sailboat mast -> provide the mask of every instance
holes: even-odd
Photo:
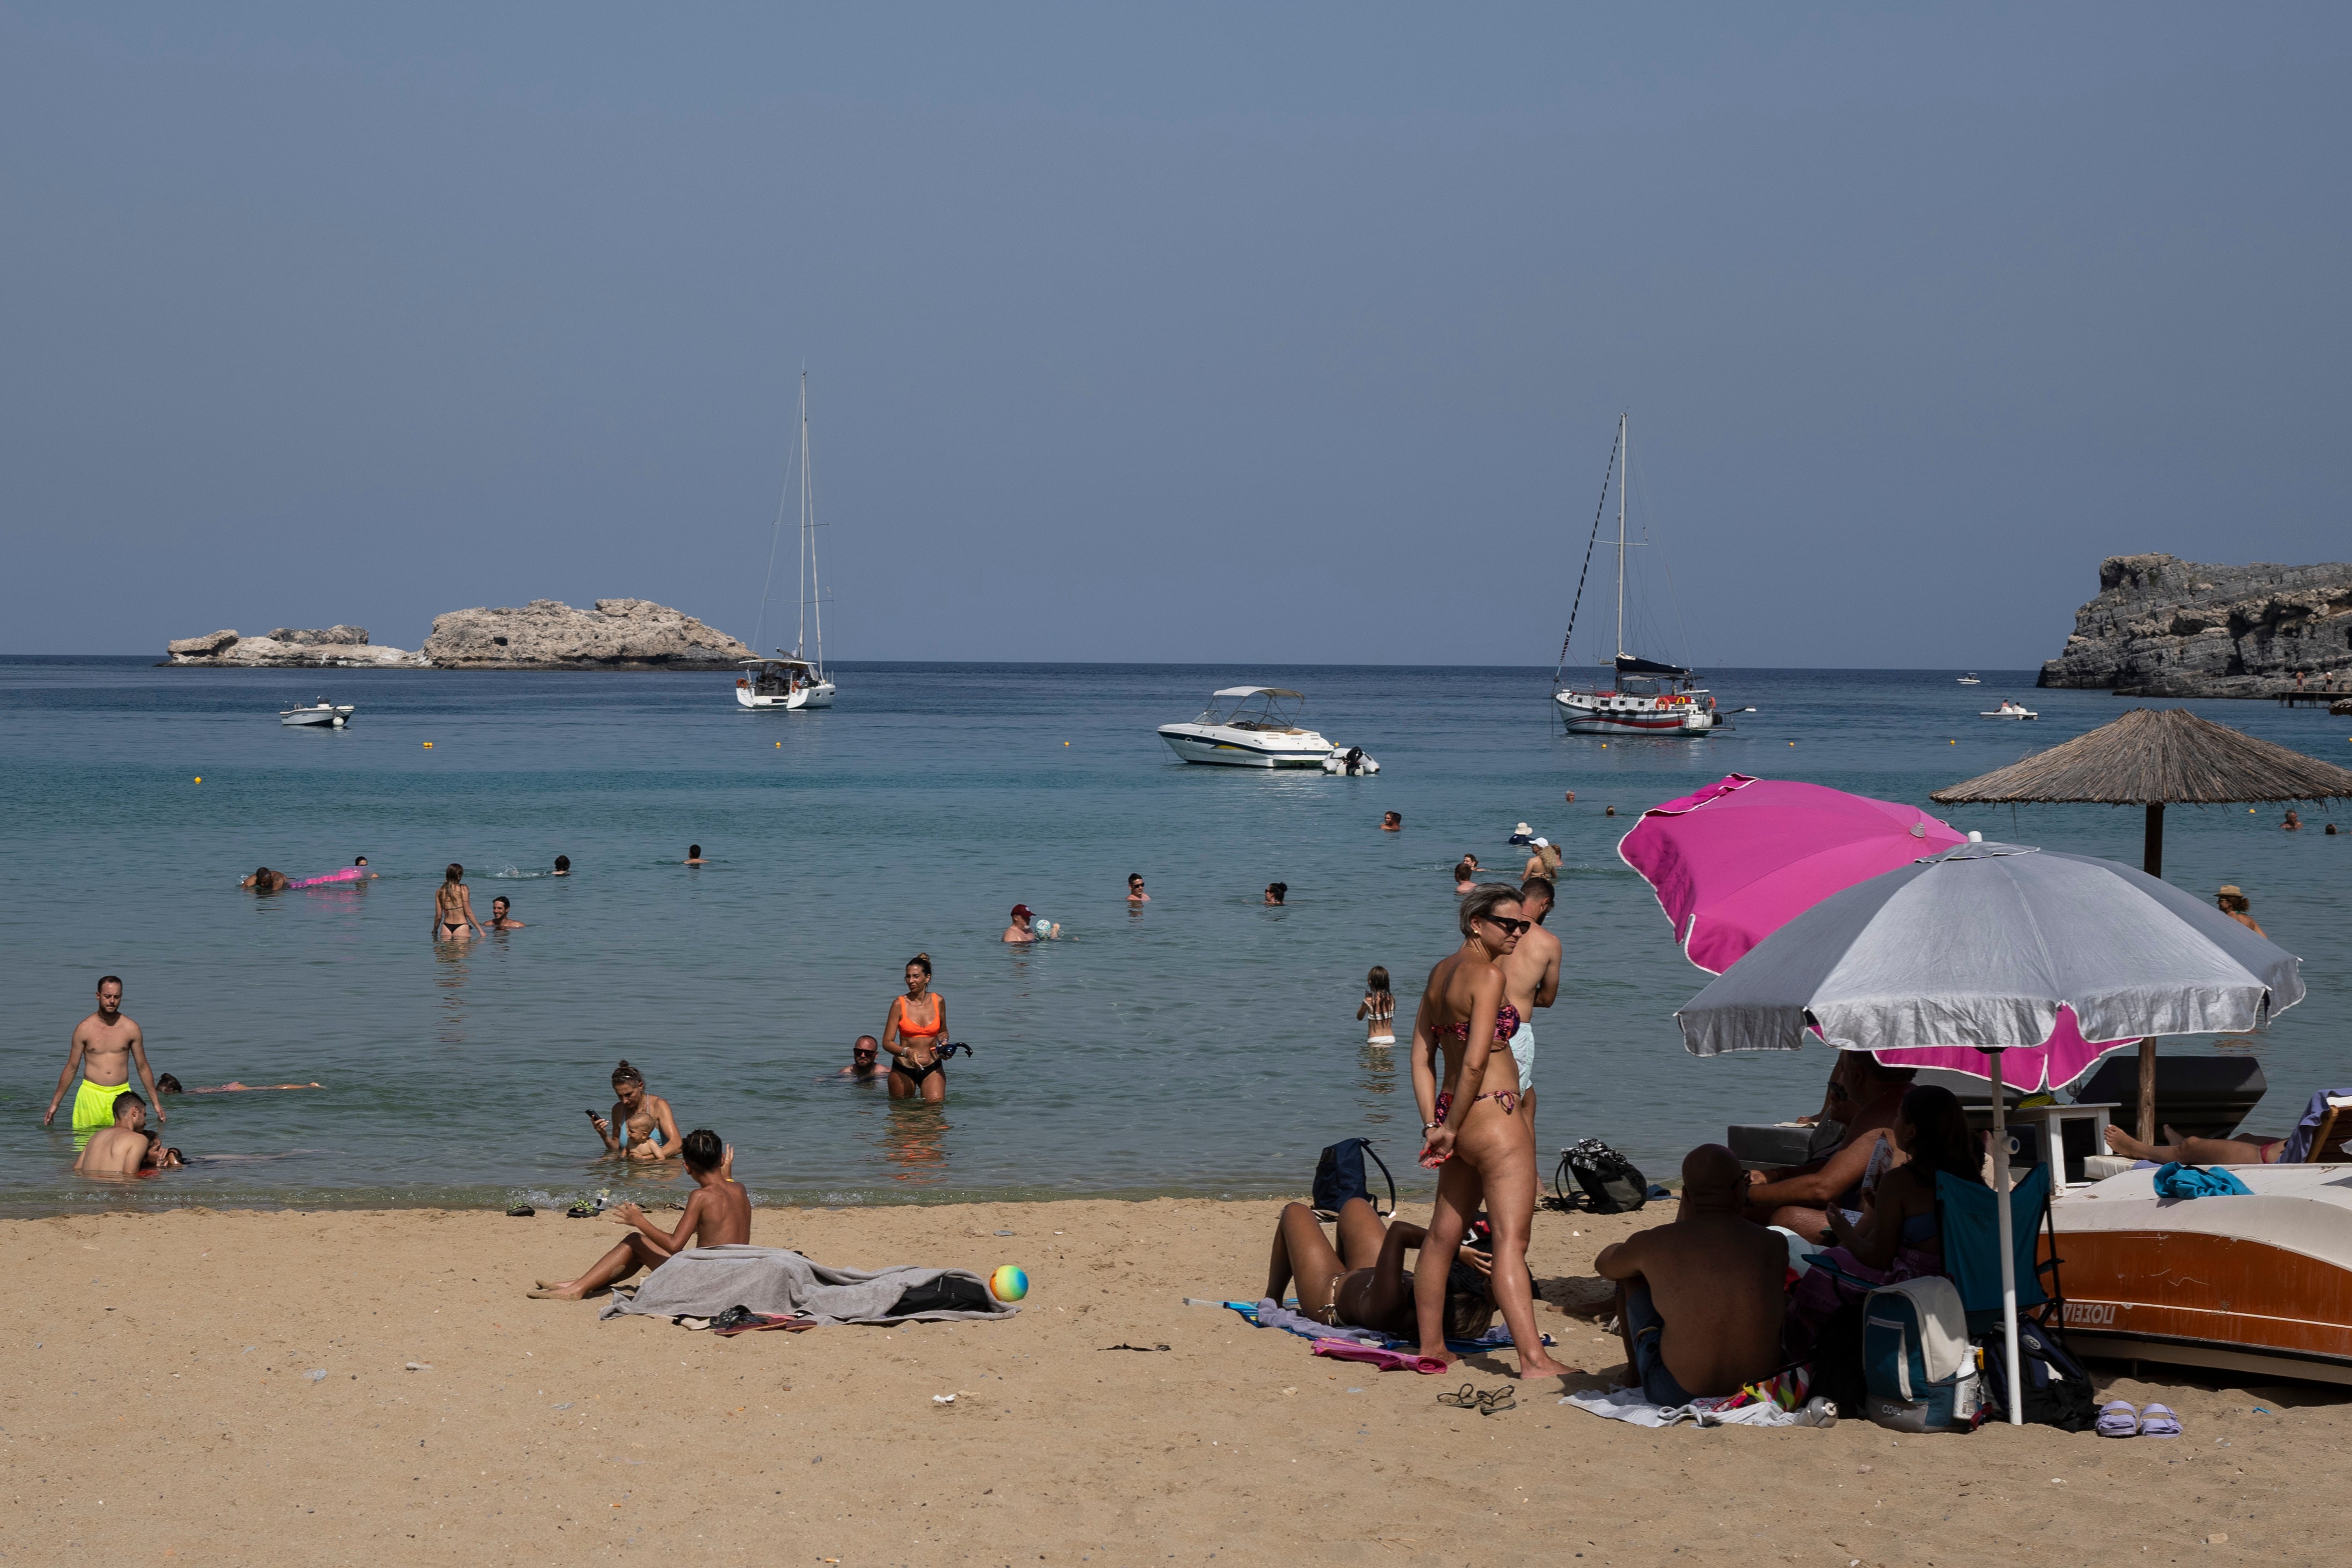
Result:
[[[814,625],[815,674],[821,680],[824,674],[821,577],[818,565],[814,517],[813,478],[811,474],[806,390],[806,373],[803,370],[802,395],[802,448],[803,514],[810,593],[808,602]]]
[[[1624,575],[1626,539],[1625,487],[1630,473],[1630,455],[1627,446],[1628,417],[1621,413],[1619,492],[1619,533],[1617,545],[1616,622],[1616,652],[1619,658],[1624,657],[1623,615]]]
[[[799,584],[795,642],[793,654],[795,658],[804,657],[808,593],[807,525],[807,502],[808,487],[806,467],[808,445],[806,395],[806,372],[804,368],[800,376],[800,538],[797,557]]]

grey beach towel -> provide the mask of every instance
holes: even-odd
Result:
[[[1013,1315],[1019,1307],[994,1300],[982,1276],[970,1271],[902,1266],[872,1272],[822,1266],[790,1249],[739,1245],[690,1249],[656,1269],[631,1296],[611,1295],[599,1312],[600,1319],[625,1314],[710,1318],[737,1304],[762,1313],[805,1316],[825,1324],[973,1320]],[[892,1312],[908,1291],[946,1277],[971,1282],[989,1304],[986,1310],[940,1310],[902,1314]]]

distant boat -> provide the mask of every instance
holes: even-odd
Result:
[[[296,707],[280,711],[281,725],[288,727],[320,727],[339,729],[345,727],[355,711],[354,705],[334,706],[322,695],[314,706]]]
[[[1297,721],[1302,694],[1285,688],[1238,686],[1216,691],[1196,720],[1159,727],[1158,735],[1183,762],[1266,768],[1318,768],[1329,773],[1377,773],[1379,765],[1357,748],[1341,748]]]
[[[2003,698],[1996,710],[1980,713],[1979,716],[1990,719],[2035,720],[2039,714],[2010,699]]]
[[[736,681],[735,695],[740,706],[751,711],[794,711],[831,707],[837,690],[823,663],[822,594],[818,570],[811,465],[806,371],[801,374],[798,467],[800,597],[795,642],[789,654],[780,647],[773,658],[756,658],[741,662],[751,673]],[[779,506],[768,573],[772,580],[775,541],[781,531],[785,506],[792,497],[793,479],[788,464],[786,487]],[[755,646],[763,629],[768,591],[763,585],[760,629],[755,631]]]
[[[1964,685],[1973,686],[1980,684],[1979,677],[1974,672],[1969,672],[1958,678],[1958,684]]]
[[[1626,538],[1625,490],[1628,420],[1622,414],[1613,458],[1619,503],[1616,558],[1616,652],[1612,666],[1617,678],[1611,689],[1585,691],[1565,685],[1556,670],[1554,701],[1568,733],[1580,735],[1643,734],[1702,737],[1725,726],[1711,693],[1696,685],[1691,669],[1630,655],[1624,649],[1624,596]],[[1568,635],[1564,637],[1560,669],[1564,671],[1574,627],[1573,608]]]

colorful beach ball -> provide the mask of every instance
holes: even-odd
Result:
[[[998,1268],[991,1277],[990,1285],[992,1293],[999,1300],[1004,1301],[1017,1301],[1025,1297],[1029,1288],[1028,1276],[1019,1266],[1008,1264]]]

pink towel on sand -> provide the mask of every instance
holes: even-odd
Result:
[[[1381,1371],[1404,1369],[1426,1375],[1444,1373],[1448,1364],[1436,1358],[1387,1349],[1339,1339],[1318,1339],[1313,1343],[1311,1349],[1313,1354],[1372,1364]]]

